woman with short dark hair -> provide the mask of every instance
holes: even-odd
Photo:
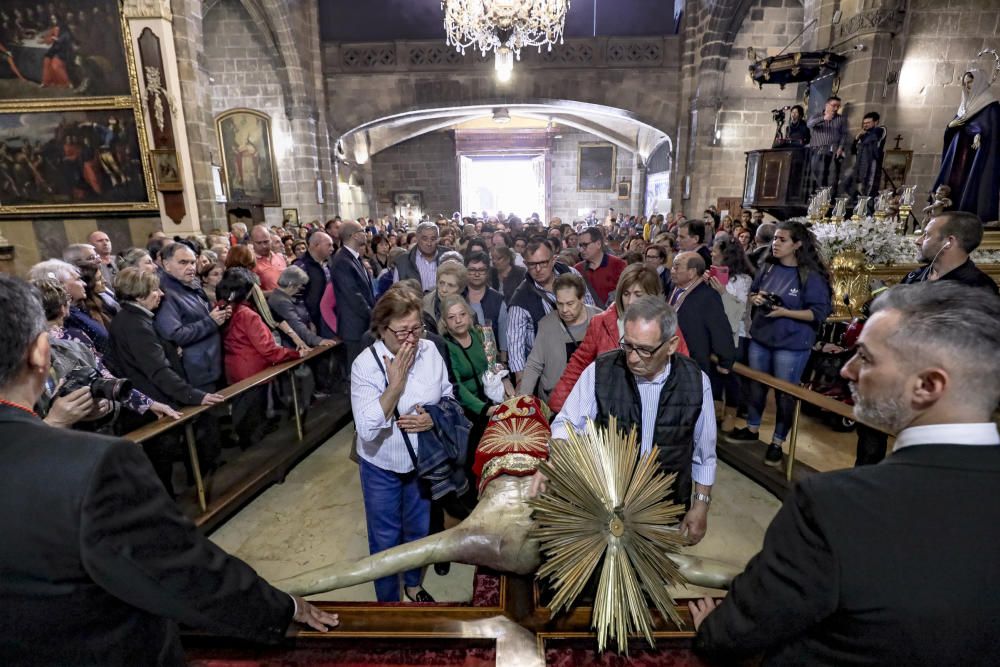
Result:
[[[376,302],[371,315],[371,329],[377,340],[354,360],[351,373],[351,406],[357,433],[356,451],[360,459],[360,472],[370,553],[375,553],[428,536],[430,523],[430,499],[415,472],[415,460],[419,434],[433,429],[433,421],[423,406],[433,405],[453,395],[444,360],[433,343],[425,339],[421,296],[405,286],[393,286]],[[434,599],[421,587],[422,569],[413,569],[402,574],[407,599],[429,603]],[[396,575],[375,580],[378,601],[400,601],[400,579]]]

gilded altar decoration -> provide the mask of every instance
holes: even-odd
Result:
[[[545,404],[535,396],[515,396],[501,403],[490,419],[476,450],[473,471],[479,478],[478,488],[481,494],[491,481],[502,475],[524,476],[533,474],[537,469],[539,462],[548,456],[548,442],[551,434],[549,423],[550,412]]]
[[[627,436],[617,430],[617,421],[612,417],[607,429],[598,429],[591,420],[581,434],[570,428],[568,440],[552,441],[549,462],[541,462],[540,469],[548,478],[547,491],[529,502],[537,525],[530,535],[539,540],[543,563],[538,572],[538,578],[548,580],[555,593],[550,605],[554,613],[571,607],[599,566],[600,571],[592,621],[601,652],[612,639],[620,652],[627,653],[629,634],[641,634],[654,645],[652,616],[646,599],[650,600],[662,616],[680,627],[684,625],[666,588],[687,583],[669,554],[678,554],[684,539],[674,527],[685,508],[668,500],[675,475],[665,475],[660,469],[655,450],[641,457],[635,427]]]
[[[862,305],[871,297],[870,279],[873,266],[869,265],[864,254],[856,250],[847,250],[836,254],[830,264],[833,280],[833,294],[834,318],[850,319],[860,314]]]
[[[147,65],[144,69],[146,80],[146,95],[147,101],[152,103],[153,113],[157,128],[162,133],[165,129],[166,119],[164,105],[165,101],[172,115],[176,115],[176,110],[172,99],[162,82],[160,68]]]

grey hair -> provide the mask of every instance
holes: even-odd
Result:
[[[664,342],[676,335],[678,325],[676,312],[661,296],[643,296],[632,302],[626,310],[624,320],[626,324],[633,321],[658,322],[661,331],[660,342]]]
[[[78,264],[84,262],[88,256],[95,252],[94,246],[88,243],[76,243],[66,247],[63,252],[63,260],[71,264]]]
[[[439,261],[439,265],[445,262],[450,261],[456,261],[464,265],[464,259],[459,251],[450,250],[452,251],[447,251],[440,256]]]
[[[436,223],[430,221],[426,221],[419,224],[416,229],[416,234],[419,235],[422,231],[430,229],[434,229],[436,237],[440,237],[440,230]]]
[[[79,269],[71,263],[56,259],[49,259],[34,265],[29,269],[28,276],[28,280],[34,282],[49,279],[54,279],[61,282],[66,280],[79,278],[80,274]]]
[[[150,253],[144,249],[140,248],[132,248],[126,252],[119,262],[119,269],[122,269],[133,266],[137,266],[139,261],[144,257],[149,257]]]
[[[300,287],[309,283],[309,276],[304,270],[297,266],[290,266],[281,273],[277,281],[278,288],[287,288]]]
[[[38,291],[20,279],[0,274],[0,388],[5,390],[17,379],[24,367],[28,350],[37,337],[47,330],[47,322]]]
[[[759,225],[755,234],[755,241],[760,245],[772,243],[775,232],[777,229],[777,224],[770,222],[765,222]]]
[[[954,281],[942,280],[917,284],[895,286],[878,297],[872,305],[871,312],[896,311],[900,317],[897,327],[886,341],[900,362],[914,368],[927,364],[936,364],[958,375],[955,386],[967,402],[980,405],[986,413],[992,412],[1000,399],[1000,335],[1000,298],[985,288],[974,288]]]

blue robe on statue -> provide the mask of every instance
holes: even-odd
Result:
[[[947,185],[951,187],[952,210],[974,213],[985,223],[998,220],[998,202],[1000,198],[1000,102],[993,101],[959,125],[947,127],[944,137],[944,149],[940,173],[933,187],[935,191],[939,185]],[[980,145],[977,150],[972,147],[974,136],[980,135]]]

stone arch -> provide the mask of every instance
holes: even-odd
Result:
[[[295,101],[311,99],[305,88],[304,78],[297,73],[301,71],[301,61],[292,39],[287,5],[281,2],[268,2],[264,0],[236,0],[250,16],[265,44],[276,61],[286,112],[289,116],[296,107]],[[203,21],[223,0],[204,0]]]

